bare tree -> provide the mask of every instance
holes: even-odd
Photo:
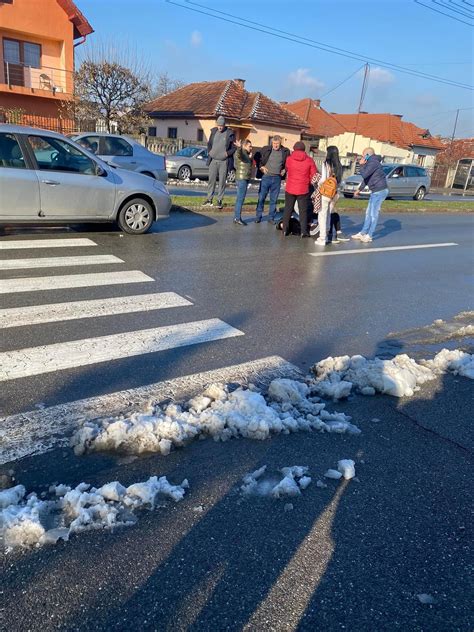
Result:
[[[149,70],[138,53],[122,43],[118,50],[113,44],[99,42],[88,49],[85,53],[79,68],[75,75],[75,117],[79,120],[94,120],[102,121],[107,131],[111,132],[116,125],[121,132],[130,133],[139,131],[148,126],[148,117],[143,108],[151,96]]]
[[[162,72],[158,77],[156,81],[152,90],[152,98],[158,98],[176,90],[184,86],[186,82],[176,79],[172,78],[167,72]]]

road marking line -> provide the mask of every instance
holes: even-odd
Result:
[[[55,248],[64,247],[82,247],[97,246],[97,244],[91,240],[86,238],[73,238],[69,239],[45,239],[23,240],[8,240],[0,242],[0,250],[21,249]]]
[[[98,286],[118,285],[133,283],[151,282],[155,280],[140,271],[132,271],[101,273],[93,273],[73,275],[63,275],[43,277],[34,277],[0,280],[0,294],[6,294],[20,292],[25,292]]]
[[[143,312],[192,305],[191,302],[172,292],[157,293],[101,299],[38,305],[13,308],[0,309],[0,329],[72,320],[83,318],[92,318],[104,316],[137,312]]]
[[[233,337],[244,335],[242,331],[236,329],[219,319],[208,319],[181,324],[65,342],[0,353],[0,381],[16,379],[119,359]]]
[[[291,379],[301,379],[302,375],[298,368],[278,356],[271,356],[254,361],[221,368],[216,370],[189,375],[132,389],[107,394],[0,418],[0,465],[28,456],[41,454],[52,449],[69,445],[69,437],[84,423],[98,418],[115,416],[143,410],[150,401],[159,402],[169,399],[178,402],[185,401],[199,393],[211,383],[226,383],[233,382],[245,385],[252,383],[265,389],[272,380],[281,377],[287,377]]]
[[[326,252],[307,253],[311,256],[317,257],[356,254],[368,254],[376,252],[395,251],[404,250],[432,248],[456,246],[459,244],[452,242],[446,242],[448,243],[426,244],[403,246],[385,247],[373,248],[369,246],[365,249],[356,249]],[[360,245],[368,245],[363,243]]]
[[[76,266],[99,265],[124,263],[123,260],[113,255],[92,255],[88,256],[76,256],[54,257],[31,258],[19,259],[10,259],[0,260],[0,270],[9,270],[33,268],[58,267]]]

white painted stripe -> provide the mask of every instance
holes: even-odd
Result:
[[[99,363],[139,355],[243,335],[243,332],[218,319],[210,319],[200,321],[104,336],[35,347],[0,353],[0,381],[29,377],[35,375]]]
[[[150,401],[159,402],[170,399],[179,402],[185,401],[199,393],[210,383],[237,383],[245,385],[252,383],[265,389],[272,380],[279,377],[287,377],[291,379],[301,379],[302,375],[298,368],[278,356],[271,356],[254,361],[226,367],[212,371],[194,374],[133,389],[121,391],[68,403],[0,418],[0,465],[11,462],[26,456],[41,454],[54,448],[68,446],[70,436],[84,423],[98,418],[109,417],[143,410]]]
[[[88,256],[77,256],[55,257],[32,258],[18,259],[12,259],[0,260],[0,270],[8,270],[34,268],[57,267],[77,266],[98,265],[124,263],[123,260],[113,255],[92,255]]]
[[[23,240],[10,240],[0,241],[0,250],[21,249],[56,248],[65,247],[82,247],[97,246],[97,244],[91,240],[86,238],[73,238],[69,239],[45,239]]]
[[[85,318],[92,318],[104,316],[137,312],[143,312],[192,305],[189,301],[172,292],[159,293],[110,298],[43,305],[36,305],[17,308],[0,309],[0,329],[45,323],[64,321]]]
[[[154,279],[139,271],[125,271],[123,272],[95,273],[74,275],[63,275],[43,277],[16,278],[14,279],[0,280],[0,294],[4,294],[48,290],[78,288],[81,287],[104,286],[110,285],[149,282],[154,281]]]
[[[457,246],[457,243],[452,242],[433,244],[425,244],[404,246],[386,247],[373,248],[368,244],[364,244],[362,241],[361,246],[366,246],[356,249],[333,251],[329,251],[309,253],[310,255],[315,257],[344,255],[355,254],[368,254],[377,252],[396,251],[444,247]]]

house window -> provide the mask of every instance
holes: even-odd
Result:
[[[204,141],[204,134],[203,129],[198,129],[197,132],[197,141],[200,142]]]
[[[148,136],[152,137],[156,137],[157,133],[157,131],[156,127],[148,127]]]
[[[178,135],[177,136],[177,131],[178,131],[176,127],[169,127],[168,129],[168,133],[167,137],[170,139],[177,139]]]
[[[35,43],[5,38],[3,38],[3,50],[4,68],[6,80],[9,85],[14,85],[25,86],[25,67],[41,68],[41,46]]]
[[[417,163],[419,166],[423,166],[425,164],[425,160],[426,156],[424,155],[418,155],[417,158]]]

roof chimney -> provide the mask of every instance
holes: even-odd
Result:
[[[283,105],[287,105],[288,103],[288,101],[280,101],[280,104]]]
[[[237,78],[236,79],[235,77],[234,82],[238,84],[243,88],[245,88],[245,79]]]
[[[393,116],[397,117],[401,119],[403,116],[403,114],[394,114]]]
[[[314,101],[313,99],[313,103],[314,107],[320,109],[321,100],[319,99],[315,99]]]

